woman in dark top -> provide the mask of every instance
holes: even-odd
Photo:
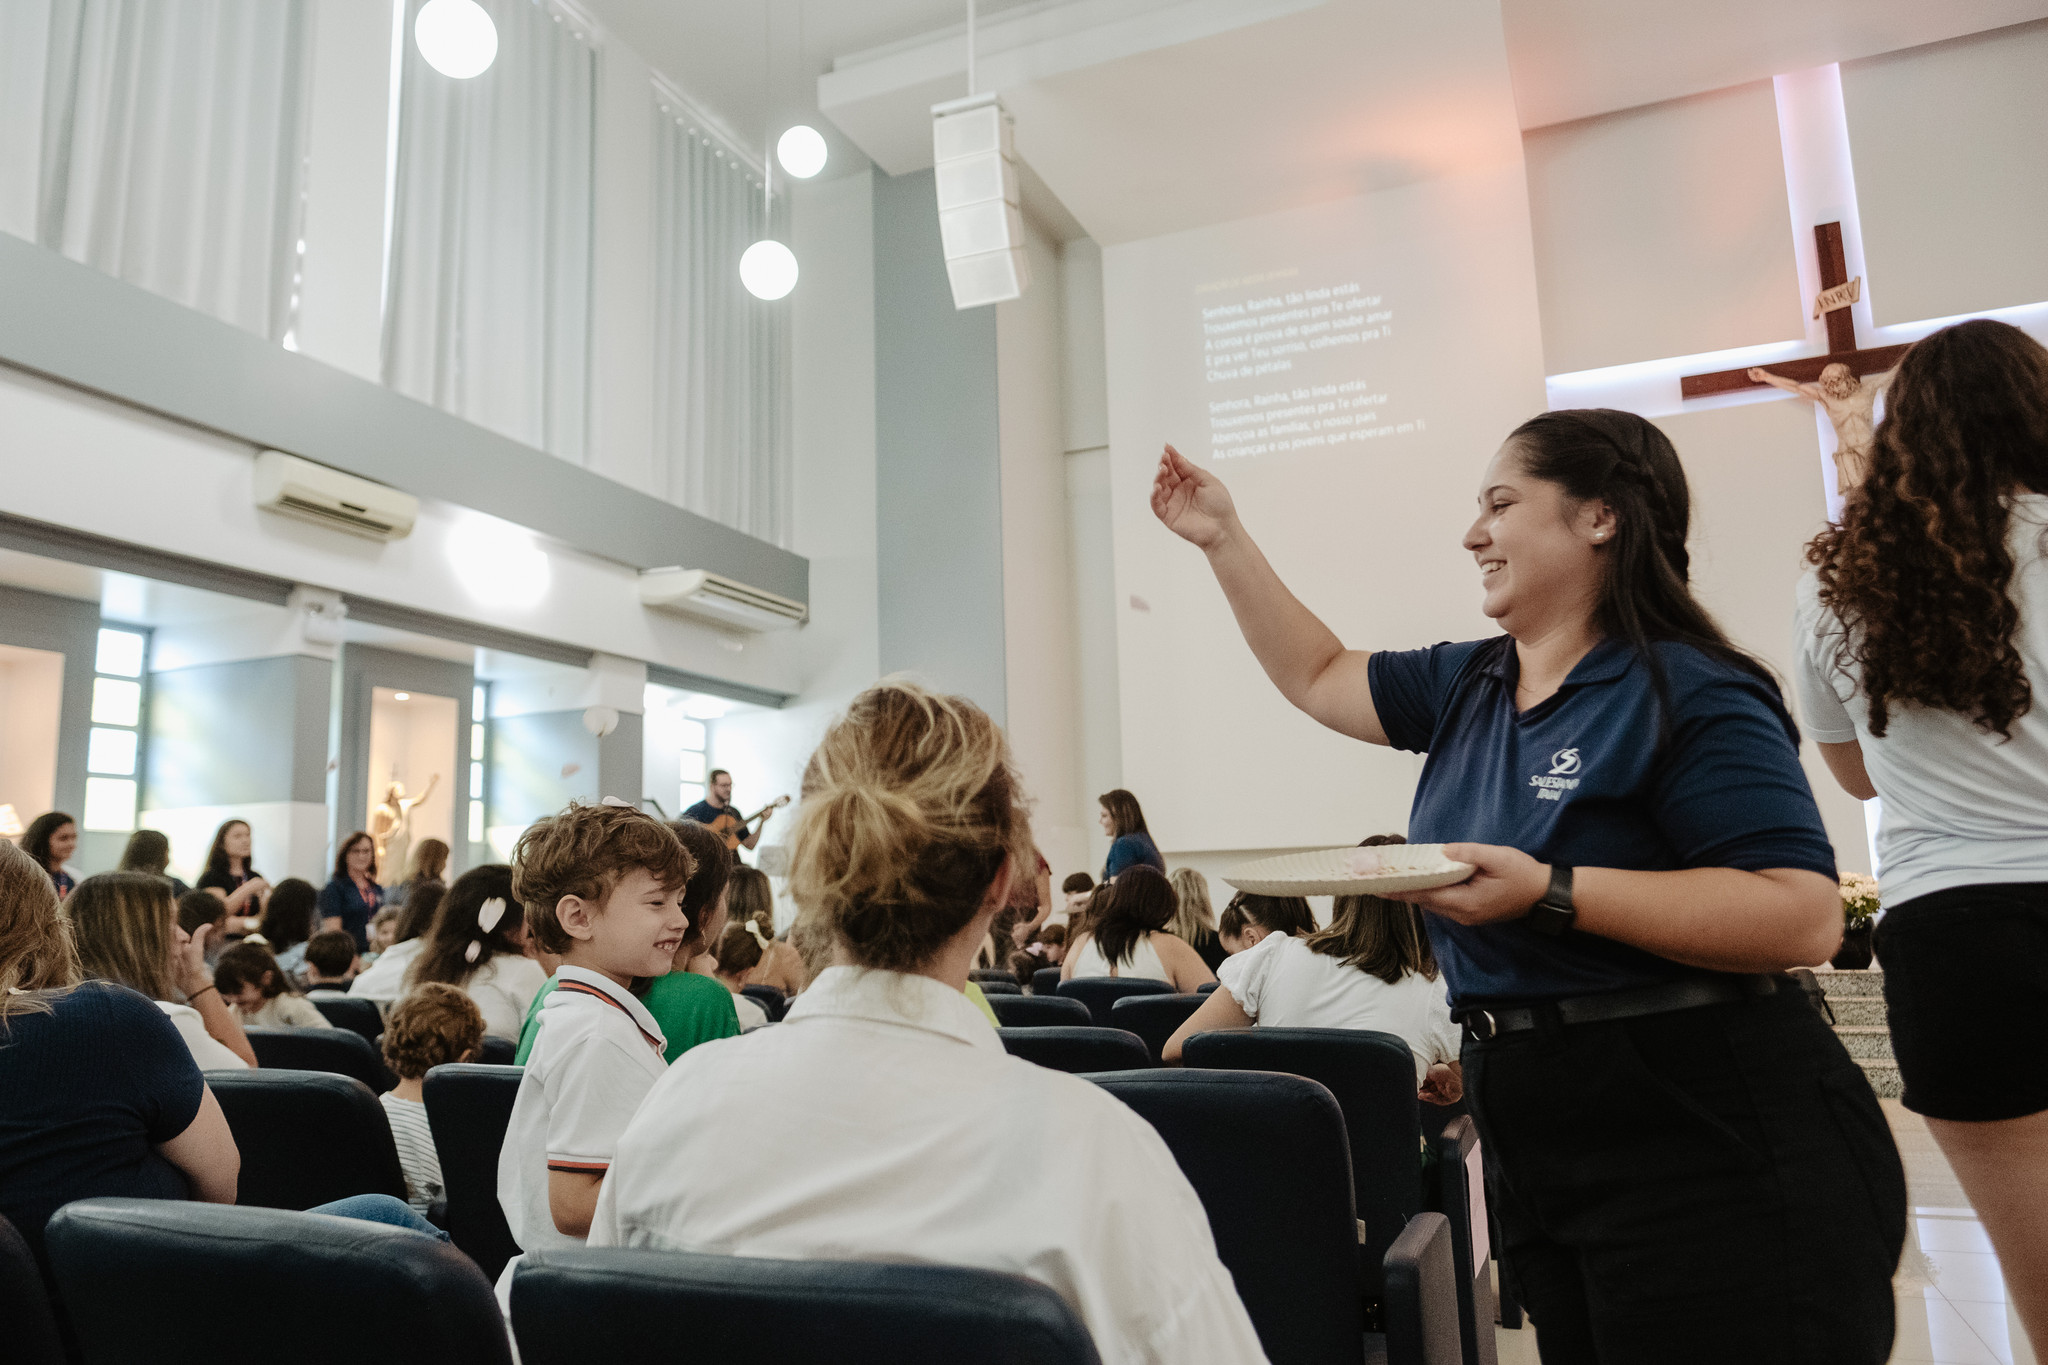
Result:
[[[73,1199],[91,1196],[123,1196],[235,1202],[239,1157],[224,1118],[179,1032],[156,1004],[135,991],[103,981],[86,982],[47,878],[26,854],[0,841],[0,1097],[0,1210],[41,1258],[43,1227],[56,1209]]]
[[[246,821],[231,819],[219,825],[208,852],[205,869],[198,883],[198,889],[208,890],[224,899],[230,916],[230,932],[245,933],[256,929],[263,896],[269,891],[269,883],[251,866],[252,833]]]
[[[356,831],[343,840],[338,850],[332,878],[319,894],[318,905],[322,930],[345,930],[356,940],[359,952],[367,952],[369,919],[383,905],[383,888],[376,882],[375,845],[368,832]]]
[[[1634,414],[1601,410],[1544,413],[1515,430],[1479,479],[1478,515],[1462,537],[1478,566],[1485,610],[1505,635],[1402,653],[1350,651],[1288,591],[1251,539],[1220,481],[1167,448],[1151,496],[1160,522],[1204,551],[1254,654],[1287,699],[1340,734],[1426,754],[1407,834],[1477,868],[1463,884],[1399,897],[1422,905],[1464,1042],[1465,1091],[1488,1155],[1505,1271],[1540,1327],[1546,1361],[1884,1362],[1891,1351],[1895,1306],[1890,1283],[1904,1236],[1904,1176],[1883,1115],[1860,1069],[1782,971],[1832,954],[1843,930],[1832,852],[1799,761],[1797,732],[1767,671],[1731,645],[1688,588],[1689,490],[1674,448],[1656,427]]]
[[[1127,867],[1139,865],[1151,866],[1164,875],[1167,869],[1163,858],[1149,834],[1143,814],[1136,797],[1126,789],[1114,789],[1099,797],[1101,828],[1112,840],[1102,876],[1104,881],[1111,880]]]
[[[75,851],[78,840],[78,829],[74,818],[62,812],[52,811],[41,815],[31,822],[21,838],[19,847],[32,858],[54,885],[60,899],[69,895],[76,881],[63,867]]]

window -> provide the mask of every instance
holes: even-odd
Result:
[[[87,762],[88,772],[83,819],[86,831],[126,832],[135,828],[143,754],[144,672],[148,640],[146,631],[107,626],[98,632]]]
[[[706,797],[705,781],[707,766],[708,727],[702,722],[694,720],[677,721],[681,747],[681,760],[680,809],[687,809]]]
[[[472,721],[470,736],[470,764],[467,813],[467,840],[472,845],[482,844],[486,837],[486,789],[485,768],[488,752],[488,686],[479,684],[473,688]]]

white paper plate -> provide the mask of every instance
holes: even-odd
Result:
[[[1246,893],[1282,896],[1378,894],[1430,889],[1462,882],[1474,872],[1474,865],[1445,858],[1442,844],[1407,844],[1375,847],[1386,870],[1372,876],[1353,876],[1346,870],[1345,859],[1355,848],[1336,848],[1281,855],[1241,865],[1222,876],[1226,884]]]

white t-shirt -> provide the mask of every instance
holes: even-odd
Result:
[[[549,977],[538,961],[521,955],[501,953],[492,957],[462,982],[461,988],[477,1005],[484,1018],[485,1033],[516,1040],[520,1037],[528,1008]]]
[[[1450,1015],[1445,982],[1411,972],[1394,985],[1312,949],[1300,938],[1273,932],[1252,948],[1227,958],[1218,971],[1220,984],[1261,1027],[1330,1028],[1380,1031],[1400,1037],[1411,1049],[1419,1087],[1431,1064],[1458,1060],[1462,1038]]]
[[[171,1020],[190,1050],[196,1063],[201,1070],[228,1069],[249,1069],[249,1064],[243,1058],[208,1033],[202,1016],[193,1007],[157,1000],[157,1005]]]
[[[565,964],[557,969],[557,987],[541,1006],[543,1024],[526,1064],[500,1154],[498,1194],[512,1237],[525,1250],[575,1248],[583,1241],[556,1230],[548,1198],[548,1174],[552,1169],[603,1174],[610,1166],[617,1141],[648,1091],[667,1069],[662,1054],[667,1043],[657,1022],[637,998],[599,973]]]
[[[246,1026],[273,1028],[330,1028],[335,1027],[307,997],[286,993],[267,999],[263,1006],[252,1012],[243,1010],[239,1005],[230,1007],[240,1022]]]
[[[411,939],[395,945],[378,956],[376,960],[354,978],[348,989],[351,994],[388,1003],[400,999],[406,988],[405,978],[411,965],[426,945],[423,937]]]
[[[767,1025],[770,1021],[764,1007],[751,998],[734,992],[733,999],[741,1030],[744,1032]]]
[[[1027,1276],[1059,1292],[1087,1326],[1105,1365],[1249,1365],[1267,1359],[1214,1245],[1204,1208],[1160,1136],[1128,1107],[1086,1081],[1007,1056],[995,1031],[962,993],[926,977],[834,966],[819,975],[777,1028],[693,1047],[655,1086],[621,1139],[598,1201],[589,1243],[764,1257],[891,1261],[978,1267]]]
[[[2010,740],[1985,733],[1963,715],[1911,705],[1892,705],[1884,738],[1869,734],[1869,707],[1853,674],[1836,670],[1833,655],[1844,631],[1839,619],[1820,603],[1817,574],[1810,569],[1798,583],[1795,682],[1806,733],[1820,743],[1859,741],[1867,773],[1882,802],[1877,842],[1882,900],[1888,907],[1941,889],[1984,883],[2048,881],[2048,564],[2040,543],[2048,522],[2048,495],[2022,494],[2014,498],[2008,541],[2016,566],[2009,592],[2021,615],[2014,643],[2035,693],[2032,708],[2013,723]]]
[[[1171,983],[1173,979],[1152,944],[1149,934],[1134,945],[1131,959],[1111,967],[1094,934],[1089,933],[1074,955],[1075,966],[1069,977],[1114,977],[1122,979],[1150,979]]]
[[[379,1096],[392,1133],[406,1182],[408,1202],[417,1213],[426,1214],[431,1203],[444,1195],[444,1184],[427,1112],[422,1102],[398,1098],[392,1091]]]

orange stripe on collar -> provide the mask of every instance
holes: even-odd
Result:
[[[632,1013],[621,1002],[602,990],[574,981],[558,985],[557,991],[562,992],[582,994],[598,999],[627,1015],[629,1019],[633,1019]],[[634,1018],[634,1025],[648,1044],[658,1049],[662,1041],[647,1033]]]

